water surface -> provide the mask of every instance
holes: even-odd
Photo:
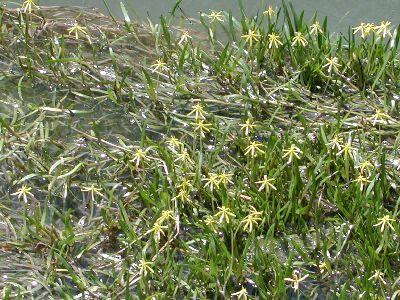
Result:
[[[291,2],[299,11],[304,10],[307,16],[311,17],[316,10],[320,16],[328,16],[331,29],[338,31],[346,30],[348,26],[352,26],[361,22],[379,22],[382,20],[389,20],[395,24],[400,24],[400,0],[395,0],[296,0]],[[125,0],[124,2],[130,14],[138,19],[145,19],[149,15],[154,21],[162,14],[168,14],[176,0]],[[195,16],[200,12],[208,12],[210,9],[215,10],[231,10],[237,15],[239,11],[238,0],[183,0],[181,7],[187,15]],[[40,0],[41,5],[75,6],[96,7],[107,13],[103,0]],[[243,2],[246,9],[249,14],[253,14],[269,5],[280,6],[281,0],[259,1],[261,0],[244,0]],[[121,16],[120,9],[120,1],[116,0],[108,0],[108,5],[114,14]]]

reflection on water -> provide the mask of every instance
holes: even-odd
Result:
[[[299,10],[304,10],[309,18],[316,11],[322,16],[329,16],[330,25],[332,30],[345,30],[348,26],[357,24],[362,21],[367,22],[378,22],[382,20],[389,20],[396,24],[400,23],[400,1],[396,0],[296,0],[292,2],[295,8]],[[139,0],[125,0],[124,3],[131,15],[141,19],[147,18],[148,15],[155,19],[162,14],[166,14],[170,11],[176,0],[151,0],[147,1]],[[239,9],[238,0],[204,0],[200,1],[196,0],[183,0],[181,6],[186,15],[195,15],[201,11],[206,12],[211,9],[214,10],[232,10],[235,14],[239,14]],[[64,0],[41,0],[40,5],[66,5],[75,6],[97,7],[106,12],[108,11],[102,0],[71,0],[67,2]],[[279,6],[281,0],[246,0],[241,2],[243,2],[247,12],[252,15],[267,5]],[[120,1],[112,0],[108,0],[108,5],[114,14],[120,15]]]

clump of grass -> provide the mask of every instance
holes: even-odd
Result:
[[[335,37],[329,35],[327,19],[318,21],[315,15],[310,22],[284,2],[280,9],[268,7],[256,16],[246,16],[245,11],[238,20],[228,12],[203,13],[191,29],[176,23],[180,1],[175,5],[171,17],[162,17],[159,24],[141,25],[132,22],[123,6],[124,22],[95,13],[66,9],[60,14],[57,8],[37,7],[27,0],[23,10],[1,9],[2,96],[0,100],[0,234],[1,287],[4,299],[19,297],[50,298],[229,298],[248,299],[320,297],[344,299],[357,296],[395,299],[399,293],[399,172],[399,38],[389,23],[363,24]]]

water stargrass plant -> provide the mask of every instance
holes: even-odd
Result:
[[[201,13],[197,19],[187,17],[176,2],[169,16],[162,16],[158,22],[134,23],[122,4],[123,20],[105,16],[96,11],[39,6],[33,1],[25,1],[21,9],[0,8],[0,290],[3,299],[365,299],[397,299],[400,295],[399,205],[400,201],[400,101],[399,28],[384,19],[381,24],[361,23],[340,34],[330,34],[327,18],[321,19],[315,14],[310,21],[284,1],[279,8],[267,6],[255,16],[248,16],[243,8],[239,17],[224,11]]]

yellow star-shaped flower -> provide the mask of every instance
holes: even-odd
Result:
[[[256,32],[258,31],[250,29],[249,29],[247,34],[243,34],[241,37],[245,39],[246,43],[249,43],[249,47],[251,48],[253,44],[253,42],[258,42],[261,37],[261,35]]]
[[[268,42],[269,42],[268,46],[270,50],[273,47],[277,49],[278,48],[284,44],[280,41],[280,36],[278,34],[274,33],[270,33],[269,35],[268,33]]]
[[[68,30],[68,34],[71,35],[75,35],[75,39],[78,39],[80,34],[87,35],[88,35],[88,33],[86,27],[81,26],[75,21],[74,25],[69,28]]]

